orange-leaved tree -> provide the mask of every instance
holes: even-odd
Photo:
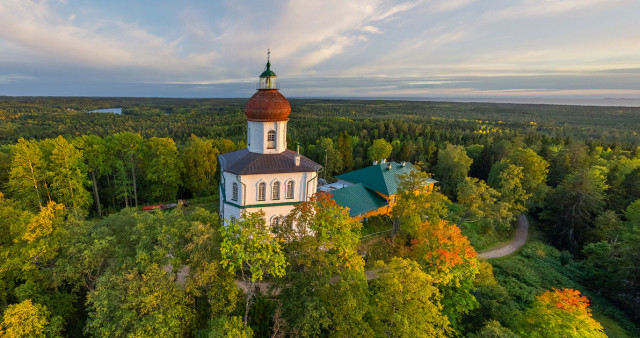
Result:
[[[526,311],[524,315],[520,330],[521,335],[529,337],[607,337],[601,324],[593,318],[589,306],[589,301],[586,297],[581,295],[580,291],[571,289],[554,290],[548,291],[537,297],[531,308]]]
[[[419,262],[425,272],[433,277],[443,296],[443,311],[449,318],[454,328],[458,329],[458,321],[462,315],[477,307],[478,303],[473,295],[474,288],[473,284],[474,278],[479,270],[479,264],[476,252],[466,237],[456,225],[444,220],[438,220],[433,222],[425,222],[421,224],[418,238],[412,242],[412,253],[415,260]]]

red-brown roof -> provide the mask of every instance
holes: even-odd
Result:
[[[240,175],[264,174],[271,173],[313,172],[319,170],[322,166],[307,158],[301,155],[300,165],[296,167],[295,162],[296,152],[287,149],[283,153],[277,154],[263,154],[250,152],[246,149],[236,151],[219,155],[221,168],[222,171]]]
[[[287,121],[291,110],[291,106],[287,99],[276,89],[261,89],[256,92],[248,101],[245,106],[245,114],[248,121],[268,122],[281,121]]]

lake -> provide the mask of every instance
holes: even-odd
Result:
[[[118,114],[122,114],[122,108],[108,108],[106,109],[100,109],[89,111],[87,112],[90,113],[109,113]]]

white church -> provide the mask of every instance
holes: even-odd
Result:
[[[287,124],[291,110],[289,102],[278,90],[276,75],[270,68],[270,62],[267,61],[265,71],[261,74],[257,92],[249,99],[245,106],[245,113],[248,125],[247,132],[247,149],[240,150],[219,155],[219,161],[221,169],[220,198],[221,217],[227,222],[237,220],[243,212],[255,212],[261,210],[265,212],[267,225],[275,225],[292,210],[295,205],[310,199],[317,190],[318,173],[322,166],[292,150],[287,149]]]

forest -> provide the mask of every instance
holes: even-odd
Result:
[[[370,165],[373,160],[410,161],[419,169],[398,178],[400,195],[390,215],[356,223],[324,193],[302,204],[277,227],[268,230],[259,214],[248,214],[230,226],[222,226],[218,214],[219,154],[245,148],[246,123],[243,111],[244,99],[219,99],[0,97],[0,336],[99,336],[292,337],[305,336],[456,337],[640,337],[640,208],[640,108],[358,100],[291,100],[292,110],[288,128],[289,149],[299,143],[302,154],[324,165],[321,176],[331,181],[333,176]],[[476,253],[509,240],[517,217],[524,212],[532,223],[527,244],[516,254],[492,260],[479,259]],[[175,202],[188,199],[192,205],[143,213],[141,206]],[[438,180],[438,189],[430,194],[414,193],[428,176]],[[122,107],[122,114],[87,112],[96,109]]]

